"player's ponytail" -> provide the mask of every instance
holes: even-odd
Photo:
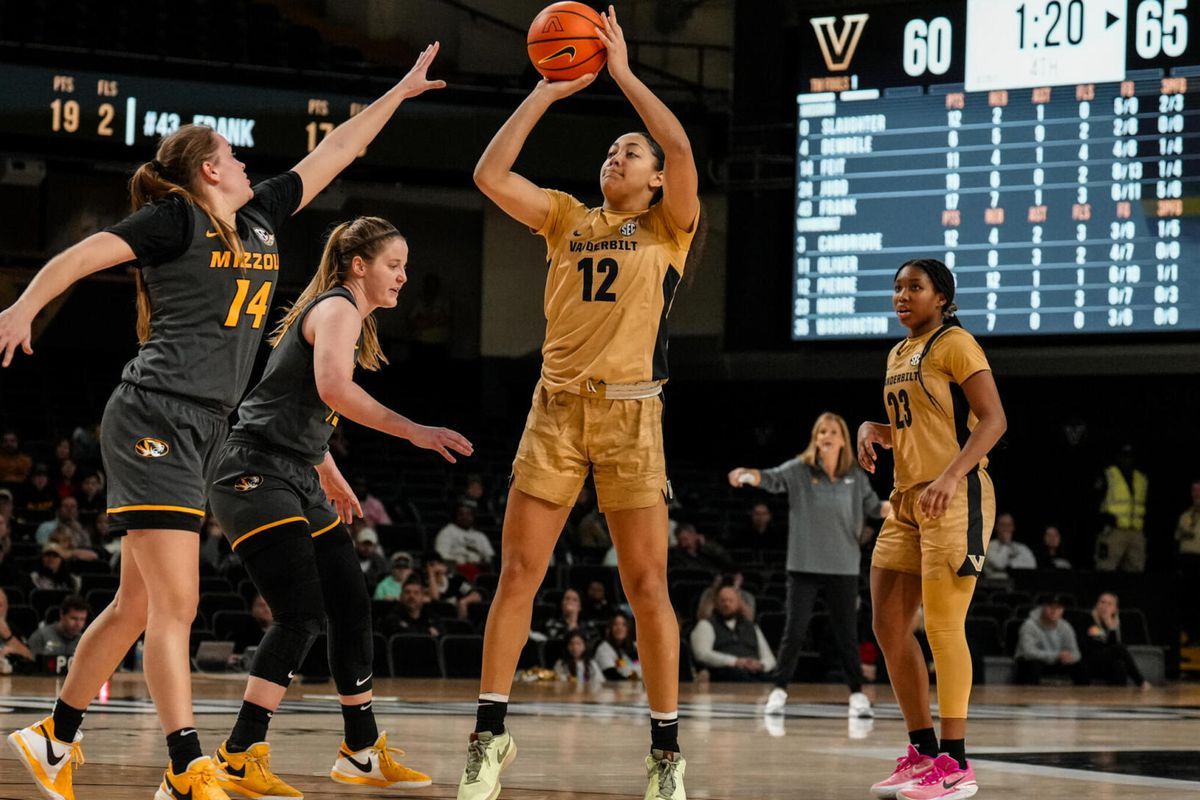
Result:
[[[316,273],[296,301],[289,307],[282,320],[267,341],[274,347],[278,345],[284,335],[306,309],[322,294],[345,283],[355,255],[368,262],[376,257],[387,242],[397,237],[404,238],[390,222],[378,217],[359,217],[336,225],[327,237]],[[368,370],[378,370],[387,360],[379,343],[376,321],[372,313],[363,320],[362,337],[357,358],[358,365]]]
[[[129,183],[132,206],[134,211],[149,203],[163,200],[173,194],[182,197],[203,211],[226,248],[233,253],[233,263],[241,264],[243,250],[240,239],[232,227],[216,217],[197,188],[195,181],[203,162],[215,159],[219,142],[213,130],[207,126],[188,124],[161,140],[154,159],[139,166],[132,176]],[[137,331],[139,342],[144,343],[150,336],[150,306],[148,293],[140,270],[135,273],[137,292]]]
[[[696,231],[692,239],[684,265],[685,285],[690,286],[694,277],[696,266],[701,262],[705,248],[708,231],[708,218],[701,202],[696,227]],[[644,138],[655,161],[655,169],[661,171],[665,166],[665,153],[660,144],[646,131],[639,131],[636,133]],[[651,197],[651,205],[661,201],[663,196],[663,191],[660,186]]]

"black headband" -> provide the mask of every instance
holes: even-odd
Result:
[[[344,258],[355,252],[376,241],[392,236],[401,236],[398,230],[394,228],[390,229],[371,237],[365,239],[352,247],[344,248],[339,248],[339,255]]]

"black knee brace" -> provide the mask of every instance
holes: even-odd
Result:
[[[340,695],[356,695],[372,690],[373,658],[373,635],[371,617],[371,604],[353,546],[347,531],[341,526],[315,539],[316,561],[322,585],[328,629],[328,653],[330,669]]]
[[[298,614],[278,615],[258,647],[251,670],[251,675],[285,687],[289,685],[296,669],[300,667],[313,643],[322,630],[322,619],[318,616],[305,616]]]

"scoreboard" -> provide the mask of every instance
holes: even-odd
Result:
[[[797,125],[792,318],[792,340],[895,338],[904,334],[891,309],[893,275],[904,261],[922,256],[942,259],[955,273],[959,316],[974,333],[999,336],[1200,330],[1200,73],[1194,0],[969,0],[856,10],[850,2],[811,15],[801,33],[803,91],[796,98]]]

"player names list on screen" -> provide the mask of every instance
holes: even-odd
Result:
[[[1200,269],[1194,269],[1200,252],[1200,219],[1191,208],[1200,187],[1200,75],[1184,77],[1155,73],[1118,82],[967,93],[955,86],[799,95],[792,337],[796,339],[855,338],[902,335],[891,309],[893,275],[900,264],[912,257],[942,259],[955,272],[960,318],[980,334],[1080,333],[1200,329]]]

